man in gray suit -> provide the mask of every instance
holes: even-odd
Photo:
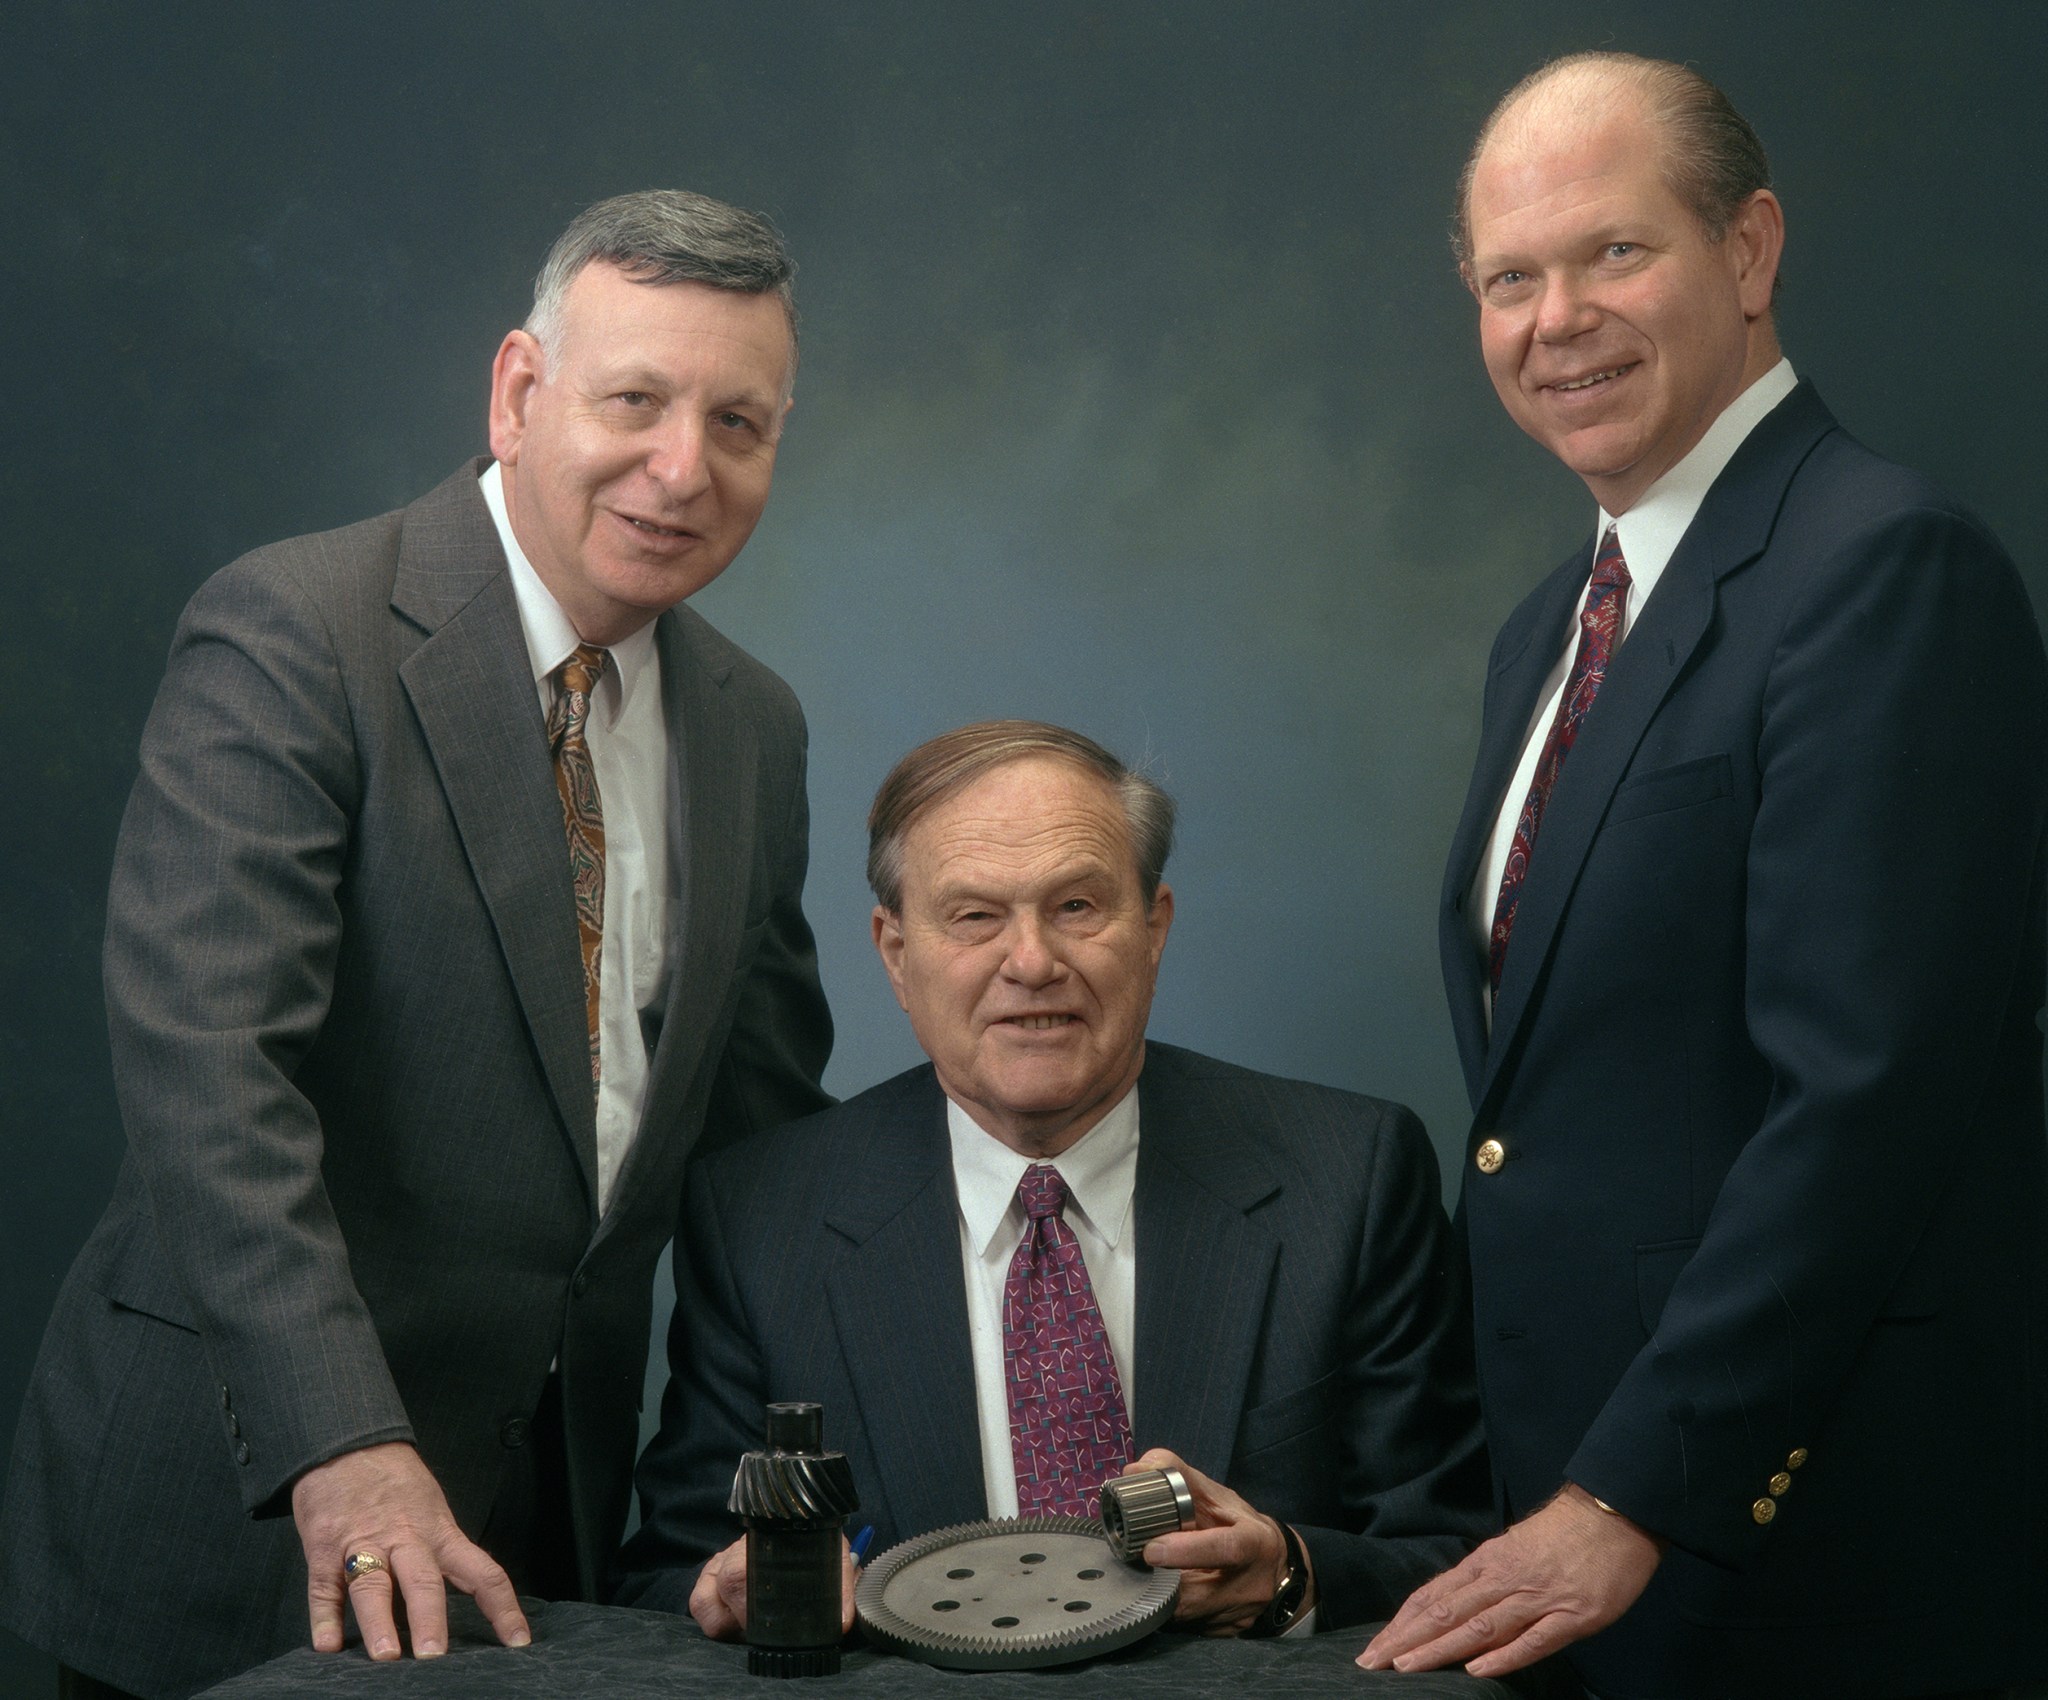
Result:
[[[489,400],[493,463],[475,462],[402,512],[257,551],[211,579],[186,609],[148,729],[112,877],[105,963],[115,1074],[129,1147],[112,1202],[61,1290],[22,1417],[0,1534],[0,1617],[65,1662],[73,1691],[182,1695],[303,1641],[338,1650],[347,1600],[373,1658],[399,1657],[398,1595],[416,1655],[446,1648],[444,1579],[473,1594],[505,1642],[529,1638],[515,1592],[589,1596],[623,1526],[656,1258],[673,1230],[687,1151],[816,1109],[831,1030],[799,901],[807,844],[802,716],[785,685],[678,604],[726,568],[765,504],[796,362],[789,258],[766,221],[693,194],[657,192],[600,203],[570,225],[538,278],[533,316],[499,348]]]
[[[1489,1523],[1461,1262],[1452,1254],[1428,1140],[1400,1105],[1254,1072],[1146,1040],[1146,1021],[1175,903],[1162,879],[1174,814],[1166,795],[1088,738],[1035,722],[993,722],[945,734],[907,755],[881,787],[869,820],[874,942],[930,1063],[739,1152],[692,1166],[662,1428],[640,1465],[643,1525],[623,1557],[622,1601],[691,1611],[710,1634],[737,1635],[745,1610],[744,1549],[724,1502],[738,1455],[758,1442],[765,1401],[822,1400],[829,1443],[849,1456],[866,1522],[883,1546],[941,1526],[1024,1511],[1095,1515],[1105,1477],[1173,1462],[1189,1473],[1199,1526],[1153,1542],[1147,1559],[1186,1569],[1179,1616],[1211,1633],[1268,1633],[1379,1618]]]

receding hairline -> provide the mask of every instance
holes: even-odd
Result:
[[[1578,118],[1582,133],[1595,124],[1616,118],[1637,117],[1653,137],[1660,173],[1713,241],[1719,241],[1734,207],[1710,176],[1728,160],[1725,127],[1716,123],[1710,140],[1700,112],[1709,104],[1732,121],[1754,151],[1755,186],[1769,188],[1768,162],[1753,131],[1718,86],[1688,65],[1619,51],[1595,50],[1561,56],[1536,68],[1503,94],[1479,129],[1460,174],[1452,231],[1454,252],[1461,271],[1468,271],[1472,257],[1471,202],[1477,171],[1497,145],[1535,146],[1538,125],[1559,115]],[[1706,172],[1676,150],[1686,143],[1713,150]]]

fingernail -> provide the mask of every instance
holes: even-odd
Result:
[[[397,1654],[397,1649],[393,1643],[383,1640],[379,1640],[372,1649],[371,1656],[375,1659],[383,1660],[395,1658]]]
[[[422,1659],[439,1657],[446,1650],[442,1644],[431,1641],[415,1642],[415,1657]]]
[[[522,1648],[531,1644],[531,1636],[526,1630],[520,1630],[513,1633],[508,1642],[509,1646]]]

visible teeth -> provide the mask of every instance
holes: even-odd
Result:
[[[657,535],[673,537],[683,535],[679,530],[665,527],[634,517],[631,522],[637,527]]]
[[[1616,368],[1592,374],[1583,379],[1559,384],[1554,387],[1566,391],[1573,391],[1589,387],[1593,384],[1619,376],[1626,368]]]
[[[1041,1015],[1019,1018],[1018,1024],[1029,1030],[1046,1030],[1067,1024],[1074,1018],[1067,1015]]]

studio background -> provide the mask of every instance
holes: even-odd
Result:
[[[1935,475],[1983,514],[2048,602],[2040,287],[2048,248],[2047,8],[2035,5],[1369,4],[847,4],[157,5],[27,0],[0,31],[0,320],[8,335],[0,430],[0,781],[11,804],[0,857],[0,1449],[6,1445],[56,1284],[105,1202],[122,1146],[108,1070],[97,956],[114,834],[176,613],[205,575],[255,544],[400,506],[482,449],[486,369],[548,243],[581,205],[627,189],[680,183],[773,214],[799,257],[804,360],[769,513],[741,560],[695,604],[795,686],[812,724],[812,915],[840,1036],[827,1085],[848,1094],[918,1059],[868,946],[862,816],[886,766],[918,739],[968,719],[1023,714],[1075,725],[1150,766],[1182,802],[1177,915],[1152,1031],[1251,1065],[1399,1097],[1423,1113],[1454,1184],[1465,1107],[1435,963],[1435,894],[1476,739],[1482,665],[1503,615],[1591,526],[1591,498],[1504,419],[1443,239],[1452,185],[1472,130],[1508,83],[1551,53],[1603,44],[1691,60],[1727,88],[1769,146],[1791,229],[1779,323],[1792,360],[1866,443]],[[47,1662],[2,1643],[0,1693],[43,1693]]]

